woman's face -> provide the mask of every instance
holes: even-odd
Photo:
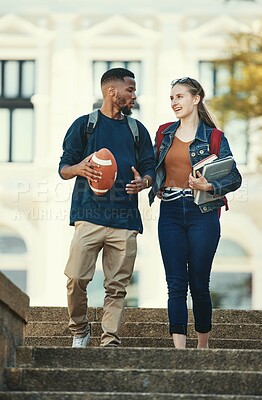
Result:
[[[188,86],[181,84],[176,84],[171,90],[170,98],[171,102],[171,107],[173,110],[175,114],[178,119],[182,119],[194,114],[197,113],[197,103],[198,105],[200,99],[199,95],[193,96],[189,91],[189,90]]]

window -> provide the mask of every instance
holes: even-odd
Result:
[[[217,257],[232,257],[230,258],[237,257],[241,257],[244,259],[248,257],[249,256],[246,250],[237,242],[231,239],[221,238],[218,248],[216,253]]]
[[[219,65],[212,61],[200,61],[199,65],[200,75],[200,81],[205,90],[206,98],[209,99],[213,97],[218,95],[222,95],[225,93],[229,92],[229,87],[227,83],[230,78],[230,74],[227,68],[226,68],[221,65]]]
[[[226,309],[252,309],[252,273],[214,272],[211,275],[211,283],[210,287],[213,306],[213,308]]]
[[[213,61],[200,61],[199,64],[200,81],[204,89],[207,101],[217,96],[222,96],[230,92],[229,79],[232,77],[229,69],[224,66]],[[232,115],[222,128],[224,131],[230,142],[230,146],[234,156],[238,164],[247,164],[249,144],[248,141],[248,131],[247,133],[248,124],[244,119],[236,118],[234,111],[232,108]],[[241,79],[241,65],[236,63],[234,70],[234,75],[235,79]],[[214,110],[214,115],[216,118],[216,110]]]
[[[102,270],[97,269],[95,273],[92,281],[88,284],[87,289],[88,303],[90,307],[102,307],[103,305],[105,293],[104,286],[104,275]],[[127,295],[125,299],[125,307],[138,307],[139,303],[138,285],[139,279],[139,273],[136,271],[134,271],[131,281],[127,288]]]
[[[1,234],[0,232],[0,254],[25,254],[27,251],[26,245],[23,239],[15,234]]]
[[[26,261],[27,251],[27,247],[25,242],[18,232],[9,227],[0,225],[0,270],[16,285],[22,290],[26,293],[27,287],[27,269]]]
[[[28,291],[27,290],[27,271],[23,270],[2,270],[1,272],[9,279],[18,287],[24,292]]]
[[[215,271],[211,273],[211,282],[210,287],[213,305],[214,308],[231,309],[229,308],[244,309],[250,309],[252,306],[252,273],[248,272],[234,272],[230,271],[224,272],[217,272]],[[249,264],[249,255],[246,249],[238,242],[230,238],[221,238],[216,255],[216,257],[223,265],[235,263],[240,264]]]
[[[0,162],[33,162],[33,132],[34,114],[33,105],[30,99],[34,93],[34,86],[35,64],[33,60],[2,60],[0,63],[0,122],[1,120],[0,131],[1,144],[0,151]]]
[[[239,0],[242,1],[247,1],[256,2],[256,0]],[[233,0],[231,0],[224,0],[224,2],[229,2]]]
[[[93,105],[93,110],[100,108],[102,104],[102,98],[100,84],[101,77],[106,70],[113,68],[124,68],[128,69],[133,72],[135,76],[136,84],[137,89],[136,94],[139,98],[140,91],[141,61],[93,61],[93,94],[95,101]],[[134,107],[132,110],[132,116],[138,119],[139,113],[139,102],[138,97]]]

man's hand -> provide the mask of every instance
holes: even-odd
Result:
[[[159,198],[161,201],[163,197],[163,193],[164,189],[162,187],[157,193],[156,195],[158,199]]]
[[[126,190],[128,194],[136,194],[145,188],[145,184],[142,178],[137,170],[132,166],[131,168],[134,174],[134,180],[131,181],[131,183],[126,185]]]
[[[97,182],[100,178],[101,180],[102,173],[93,168],[95,167],[99,168],[100,166],[94,162],[90,161],[93,155],[93,153],[87,157],[79,163],[72,166],[66,165],[62,168],[61,173],[64,179],[70,179],[75,177],[76,176],[81,176],[89,180],[89,181],[93,181]]]

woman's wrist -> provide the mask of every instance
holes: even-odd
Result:
[[[212,184],[207,182],[206,181],[206,186],[205,190],[208,191],[213,191],[214,190]]]

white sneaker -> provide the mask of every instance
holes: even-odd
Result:
[[[85,337],[74,336],[73,338],[73,342],[72,347],[75,348],[83,348],[87,347],[87,346],[90,341],[90,333],[88,332]]]

